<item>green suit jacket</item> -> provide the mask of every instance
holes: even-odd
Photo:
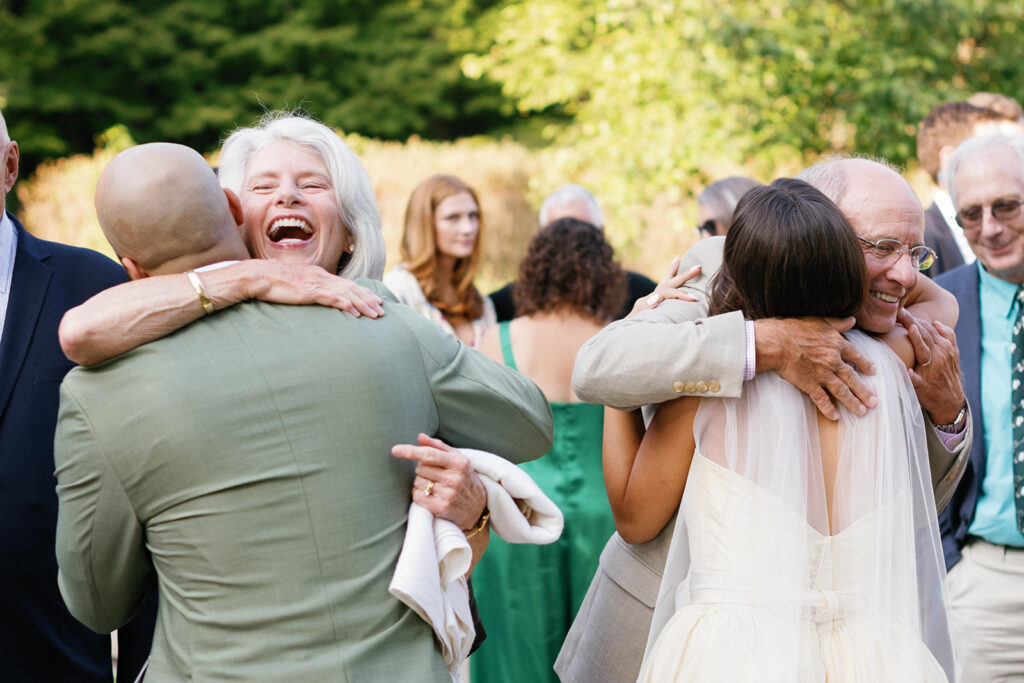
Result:
[[[550,449],[552,424],[547,402],[532,382],[461,344],[406,307],[393,302],[379,283],[363,282],[385,295],[385,317],[374,321],[319,307],[244,303],[201,320],[168,337],[125,354],[92,369],[74,369],[63,383],[55,452],[60,506],[57,535],[60,589],[72,613],[93,630],[108,632],[127,622],[157,580],[160,605],[147,682],[168,680],[311,681],[450,681],[430,627],[387,591],[404,536],[414,465],[389,455],[392,445],[413,442],[421,431],[455,444],[498,452],[517,463],[538,457]]]

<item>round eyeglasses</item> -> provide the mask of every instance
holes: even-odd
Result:
[[[1024,201],[1012,199],[998,199],[990,205],[990,213],[996,219],[1002,222],[1013,220],[1020,215],[1022,205]],[[984,216],[984,205],[975,205],[960,210],[955,216],[956,223],[966,230],[975,230],[981,226]]]
[[[931,267],[937,259],[935,252],[929,247],[922,245],[906,247],[899,240],[886,238],[874,242],[858,237],[858,238],[866,247],[870,247],[875,257],[886,262],[894,262],[904,253],[908,254],[912,266],[919,270],[925,270]]]

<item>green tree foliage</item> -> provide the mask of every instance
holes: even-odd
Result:
[[[445,0],[202,0],[29,0],[0,5],[0,103],[30,169],[41,158],[93,150],[95,134],[119,123],[127,126],[137,141],[174,140],[208,151],[230,128],[251,123],[264,109],[303,107],[332,126],[374,137],[402,139],[414,134],[443,139],[490,130],[514,113],[493,83],[465,78],[446,38],[453,25]],[[458,21],[473,21],[486,1],[459,8]]]
[[[488,14],[463,67],[468,75],[497,79],[523,115],[558,110],[570,117],[568,123],[547,125],[545,138],[562,149],[547,167],[551,185],[571,177],[591,184],[614,211],[648,204],[660,196],[673,201],[739,166],[767,179],[781,172],[792,172],[822,152],[853,152],[882,156],[900,164],[914,156],[916,125],[939,101],[961,98],[977,90],[992,90],[1020,98],[1024,93],[1024,65],[1018,48],[1024,35],[1024,3],[968,0],[866,0],[858,2],[807,0],[752,0],[724,3],[699,0],[511,0]],[[639,211],[618,214],[633,227],[644,223]]]

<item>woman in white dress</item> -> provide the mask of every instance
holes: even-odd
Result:
[[[954,672],[943,587],[944,572],[920,408],[906,370],[913,352],[906,346],[903,360],[880,341],[854,331],[848,337],[877,367],[866,379],[880,403],[863,418],[844,411],[838,423],[825,420],[807,397],[773,373],[759,373],[738,399],[682,398],[661,406],[645,435],[639,415],[607,409],[603,468],[618,532],[631,544],[651,540],[678,510],[678,517],[639,680],[660,683],[690,681],[860,682],[953,680]],[[864,261],[858,239],[842,214],[824,195],[802,181],[783,179],[745,194],[726,239],[723,266],[711,289],[711,313],[742,309],[749,318],[852,315],[865,295]]]
[[[445,175],[433,175],[414,189],[407,206],[401,252],[403,261],[384,275],[384,284],[404,303],[412,307],[439,326],[471,346],[477,346],[485,331],[497,322],[493,303],[475,288],[474,279],[482,257],[480,242],[482,219],[478,198],[472,188],[456,177]]]

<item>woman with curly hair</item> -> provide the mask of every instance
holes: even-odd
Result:
[[[494,306],[488,297],[481,296],[473,281],[481,259],[480,237],[482,220],[478,198],[472,188],[455,176],[433,175],[414,189],[407,206],[401,252],[402,262],[384,275],[384,283],[402,301],[469,345],[477,346],[485,330],[496,323]]]
[[[474,682],[556,681],[552,666],[596,569],[601,549],[615,528],[601,473],[603,406],[580,402],[572,389],[571,378],[575,356],[582,344],[615,317],[622,304],[624,275],[601,231],[586,222],[564,217],[535,235],[520,269],[514,294],[517,317],[487,331],[479,348],[488,356],[519,370],[539,386],[551,405],[554,421],[554,446],[546,456],[521,466],[566,515],[563,536],[552,546],[509,545],[495,537],[474,572],[473,581],[481,617],[493,646],[484,645],[471,661]]]

